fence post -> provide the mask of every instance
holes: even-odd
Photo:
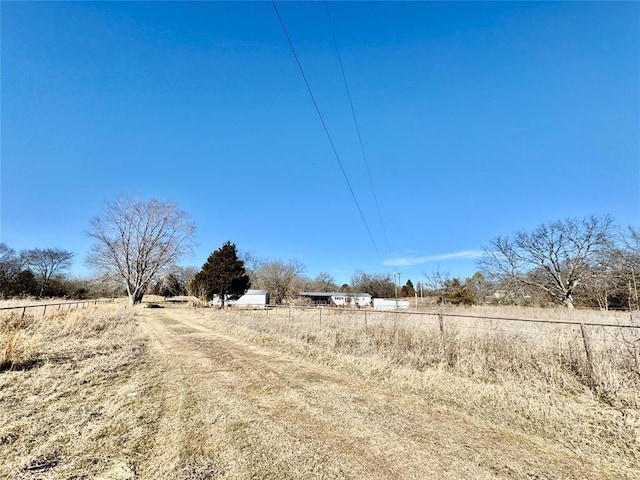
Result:
[[[26,307],[27,306],[23,307],[23,311],[22,314],[21,319],[25,319],[24,318],[26,311]]]
[[[443,317],[441,313],[438,313],[439,328],[442,335],[444,332],[444,328]]]
[[[45,316],[46,312],[46,307],[48,306],[44,305],[43,312],[43,317]]]
[[[365,332],[366,332],[368,328],[367,317],[367,310],[364,310],[364,322]]]
[[[580,323],[580,326],[584,345],[588,364],[589,368],[590,381],[592,388],[595,384],[595,372],[593,364],[592,353],[590,345],[589,339],[586,328],[584,323]]]
[[[322,325],[322,309],[321,307],[317,307],[319,308],[319,321],[321,327]]]

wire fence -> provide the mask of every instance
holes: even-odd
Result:
[[[431,319],[436,322],[440,330],[444,330],[446,324],[461,326],[461,320],[470,319],[484,321],[489,320],[494,322],[522,324],[537,324],[558,325],[615,328],[640,330],[640,323],[636,323],[631,320],[627,322],[597,321],[573,320],[530,318],[493,315],[424,311],[382,310],[343,308],[310,306],[275,306],[271,305],[265,310],[267,317],[270,311],[280,315],[285,314],[290,317],[306,312],[307,316],[316,316],[319,321],[324,318],[338,317],[348,319],[360,319],[364,321],[375,321],[379,319],[386,321],[390,320],[414,323]],[[482,323],[474,322],[474,328],[482,327]]]
[[[601,321],[590,321],[582,319],[578,311],[574,320],[511,317],[507,316],[471,314],[464,312],[456,313],[436,311],[384,311],[367,309],[338,308],[311,306],[270,306],[264,310],[245,311],[245,315],[262,316],[267,320],[283,322],[290,325],[315,323],[318,327],[329,328],[361,327],[365,329],[376,326],[390,326],[395,329],[400,328],[460,335],[481,333],[494,338],[509,336],[530,340],[534,342],[547,339],[579,345],[583,348],[588,364],[593,368],[593,357],[595,352],[620,350],[620,354],[631,355],[636,365],[640,365],[640,325],[631,317],[626,321],[605,319]]]
[[[46,316],[47,310],[52,311],[60,311],[84,308],[95,305],[108,304],[114,303],[114,298],[109,299],[104,299],[84,300],[69,302],[24,305],[16,306],[0,307],[0,311],[22,310],[21,316],[24,317],[28,309],[42,309],[42,317]]]

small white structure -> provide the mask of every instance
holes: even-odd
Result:
[[[371,304],[371,296],[367,293],[355,293],[333,292],[301,292],[297,295],[304,298],[309,298],[314,304],[321,305],[325,305],[361,307],[369,307]]]
[[[385,311],[392,311],[400,309],[408,309],[410,305],[409,300],[394,299],[382,298],[373,298],[373,306],[374,310]]]
[[[270,303],[269,302],[270,297],[268,291],[264,290],[249,290],[237,300],[226,300],[225,305],[237,307],[252,308],[263,308]],[[219,297],[215,296],[211,302],[211,304],[220,306],[221,303]]]

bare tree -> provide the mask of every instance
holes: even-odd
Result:
[[[371,274],[365,272],[361,270],[356,270],[351,278],[351,288],[354,293],[368,293],[375,298],[391,298],[395,297],[397,289],[395,284],[391,275],[387,273]]]
[[[630,225],[623,236],[623,248],[621,254],[623,267],[626,272],[626,281],[629,297],[628,302],[630,308],[640,309],[639,277],[640,273],[640,230]]]
[[[187,213],[178,209],[177,205],[171,202],[163,203],[155,199],[148,202],[128,197],[121,197],[113,202],[106,202],[103,214],[92,219],[88,235],[96,241],[92,246],[92,251],[87,262],[102,274],[118,278],[125,286],[131,305],[140,303],[148,287],[161,270],[176,263],[179,258],[191,250],[195,228]]]
[[[40,287],[38,296],[42,297],[53,275],[67,269],[71,266],[74,253],[58,248],[46,248],[44,249],[37,248],[26,251],[26,260],[28,264],[39,278]]]
[[[25,251],[18,253],[13,248],[9,247],[4,243],[0,243],[0,297],[9,296],[16,293],[14,283],[27,266],[27,256]]]
[[[247,275],[249,275],[250,280],[252,287],[258,284],[257,272],[263,264],[262,260],[250,251],[244,251],[240,250],[238,254],[239,259],[243,261]]]
[[[320,272],[314,279],[309,281],[307,288],[312,291],[321,292],[336,292],[339,288],[335,282],[334,277],[330,274],[326,272]]]
[[[451,281],[450,270],[441,270],[439,265],[429,271],[425,271],[421,274],[424,278],[423,284],[427,290],[429,295],[436,296],[438,304],[443,305],[445,300],[444,294],[445,295],[447,283]]]
[[[281,304],[285,298],[293,298],[301,287],[304,280],[302,276],[305,270],[304,265],[297,260],[293,259],[286,262],[279,261],[272,261],[264,263],[256,272],[257,286],[261,287],[269,291],[276,304]]]
[[[608,216],[600,217],[591,216],[586,218],[557,221],[541,225],[531,232],[519,231],[512,237],[499,236],[490,242],[489,246],[484,248],[484,255],[478,263],[485,272],[502,280],[512,281],[518,284],[530,286],[543,291],[570,309],[574,307],[573,296],[574,292],[588,271],[589,263],[603,250],[609,247],[614,227],[612,219]]]

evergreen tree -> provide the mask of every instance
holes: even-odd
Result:
[[[238,258],[236,246],[228,241],[220,248],[210,255],[200,271],[195,276],[192,283],[192,290],[198,292],[202,300],[210,301],[216,296],[221,300],[221,308],[223,308],[226,300],[236,300],[246,293],[250,286],[250,279],[245,269],[243,261]]]
[[[471,289],[466,284],[462,284],[458,278],[454,278],[450,281],[446,282],[443,298],[445,302],[455,305],[473,305],[477,303],[474,295]]]
[[[415,289],[413,284],[410,279],[408,279],[405,285],[402,287],[401,292],[401,296],[406,297],[414,297],[415,295]]]

